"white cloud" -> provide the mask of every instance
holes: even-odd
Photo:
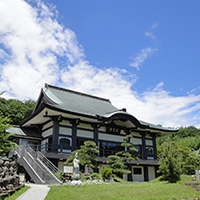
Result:
[[[148,37],[153,38],[151,39],[156,39],[156,36],[152,33],[154,32],[145,32],[145,36]]]
[[[153,55],[157,50],[158,49],[154,48],[148,47],[149,48],[144,48],[140,51],[141,52],[135,55],[137,56],[132,57],[132,59],[133,61],[128,64],[132,67],[134,67],[138,70],[139,70],[141,65],[143,64],[145,60]]]
[[[162,124],[166,126],[195,125],[199,124],[200,95],[190,95],[182,97],[175,97],[163,89],[164,83],[160,83],[152,90],[147,91],[142,94],[133,91],[132,87],[137,78],[133,75],[131,76],[126,70],[117,68],[110,68],[100,69],[90,64],[87,60],[74,32],[59,24],[56,18],[57,12],[56,10],[46,6],[42,1],[37,0],[34,7],[22,0],[0,0],[0,55],[1,59],[0,66],[0,87],[2,91],[7,90],[6,97],[15,97],[21,99],[30,98],[37,99],[41,87],[43,87],[45,82],[91,94],[110,99],[113,104],[120,109],[124,107],[137,118],[156,124]],[[132,66],[138,68],[158,49],[148,48],[144,48],[133,59]],[[152,29],[159,25],[153,25]]]
[[[1,73],[0,86],[1,90],[7,90],[9,94],[21,99],[30,97],[33,98],[37,95],[44,82],[55,84],[59,80],[60,72],[58,62],[57,55],[65,57],[67,63],[74,64],[84,57],[82,49],[77,42],[75,33],[69,29],[62,27],[57,21],[52,11],[40,1],[37,1],[36,7],[33,7],[23,0],[0,0],[0,34],[1,38],[0,41],[4,48],[0,50],[1,56],[7,56],[7,60],[0,67]],[[5,54],[5,50],[11,52],[9,56]]]
[[[149,30],[145,32],[145,36],[150,38],[154,40],[155,41],[159,42],[157,39],[156,35],[154,34],[155,28],[156,30],[159,26],[159,24],[158,23],[154,23],[149,29]]]
[[[159,27],[159,24],[158,23],[154,23],[151,27],[151,29],[155,29]]]

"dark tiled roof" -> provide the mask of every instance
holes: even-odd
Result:
[[[46,84],[45,83],[45,88],[42,89],[42,92],[38,100],[35,111],[40,108],[40,105],[42,105],[42,102],[56,109],[63,111],[71,112],[76,114],[80,114],[88,116],[97,117],[98,119],[105,118],[103,119],[108,119],[117,114],[118,115],[127,115],[128,118],[132,117],[134,120],[132,121],[137,121],[137,126],[140,127],[152,129],[162,131],[173,132],[178,130],[179,129],[167,128],[163,127],[152,124],[139,120],[138,120],[133,116],[131,114],[127,113],[125,109],[119,110],[111,104],[111,102],[107,99],[102,98],[82,93],[62,88]]]
[[[117,110],[117,108],[113,106],[109,100],[89,95],[69,90],[49,85],[46,85],[46,86],[43,90],[45,94],[50,100],[54,102],[54,104],[51,103],[51,106],[67,111],[83,114],[93,116],[100,115],[104,115],[113,111]]]

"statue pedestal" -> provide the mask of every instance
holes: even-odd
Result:
[[[73,174],[72,179],[73,180],[80,180],[81,176],[80,178],[80,174]]]
[[[78,185],[76,186],[80,185],[84,185],[83,184],[81,180],[73,180],[72,182],[71,180],[71,185],[74,186]]]

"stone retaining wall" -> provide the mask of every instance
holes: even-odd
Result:
[[[17,190],[21,188],[20,184],[20,180],[18,175],[17,174],[17,156],[16,154],[12,154],[14,155],[9,159],[6,157],[0,157],[0,199],[2,199],[7,196],[13,193]]]

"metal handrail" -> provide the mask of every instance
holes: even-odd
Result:
[[[44,172],[43,170],[39,165],[34,159],[34,156],[31,148],[29,147],[18,147],[20,148],[16,148],[15,151],[20,157],[24,157],[29,164],[35,171],[42,180],[44,179]]]
[[[51,171],[54,175],[56,173],[60,173],[61,171],[52,163],[39,151],[37,151],[37,158]]]
[[[49,169],[51,173],[55,175],[60,181],[61,179],[61,171],[50,161],[38,150],[41,150],[41,146],[36,148],[37,149],[35,152],[29,144],[27,148],[28,150],[32,156],[38,159]]]

